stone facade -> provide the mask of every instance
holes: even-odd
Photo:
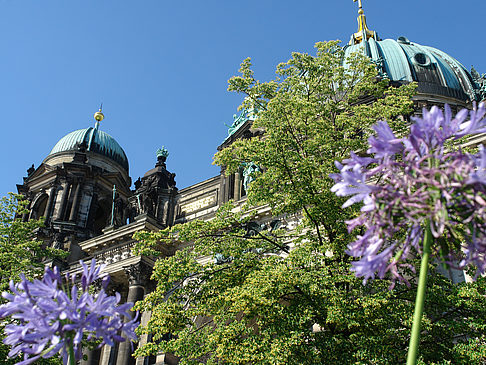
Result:
[[[94,127],[72,132],[58,142],[53,150],[37,168],[30,167],[17,191],[28,199],[30,213],[23,216],[24,220],[45,217],[46,226],[37,232],[39,238],[51,246],[68,250],[69,256],[65,262],[56,264],[71,272],[80,270],[79,260],[95,258],[99,263],[105,263],[112,280],[111,289],[120,292],[125,301],[136,301],[141,299],[154,288],[149,279],[154,262],[152,257],[134,255],[131,250],[134,244],[133,233],[141,231],[156,231],[176,224],[198,219],[207,220],[213,217],[219,206],[230,200],[245,202],[246,188],[251,181],[250,171],[258,166],[244,166],[235,174],[226,177],[223,169],[219,175],[181,190],[176,189],[175,175],[167,170],[166,161],[168,154],[166,150],[158,150],[155,166],[135,182],[133,191],[128,173],[128,162],[122,149],[110,135],[98,130],[99,123]],[[470,90],[463,86],[465,92],[457,93],[438,87],[434,88],[432,84],[448,81],[451,76],[440,72],[430,65],[416,61],[415,69],[420,70],[419,93],[415,99],[416,113],[420,114],[422,108],[447,103],[456,111],[484,98],[486,81],[477,72],[469,80],[464,70],[460,69],[458,81],[468,79],[475,88]],[[127,365],[176,364],[178,359],[164,354],[152,357],[133,359],[130,344],[122,343],[113,348],[108,346],[87,353],[82,365]],[[261,135],[264,131],[251,129],[257,110],[243,111],[239,117],[235,117],[227,138],[218,149],[223,149],[237,139]],[[360,34],[354,36],[354,42],[370,43],[366,49],[385,49],[397,45],[385,41],[380,47],[376,32],[368,33],[363,27]],[[271,225],[274,220],[270,215],[269,207],[259,207],[259,225]],[[389,77],[397,70],[391,69],[383,58],[378,58],[381,71]],[[299,217],[291,217],[280,222],[291,229]],[[427,67],[434,71],[435,79],[427,78]],[[408,40],[399,39],[400,47],[407,42],[407,50],[412,49]],[[143,312],[141,319],[145,324],[151,314]],[[95,116],[98,122],[103,118],[100,110]],[[174,253],[167,249],[162,253],[168,257]],[[425,80],[420,90],[421,79]],[[363,102],[374,102],[370,99]]]
[[[140,231],[156,231],[175,224],[197,219],[210,219],[221,204],[236,197],[242,198],[241,188],[235,196],[235,180],[242,187],[241,176],[226,177],[222,174],[180,191],[176,188],[175,175],[166,169],[166,156],[158,156],[154,167],[134,183],[135,190],[130,189],[131,180],[126,170],[115,161],[106,156],[88,150],[83,146],[77,145],[75,149],[60,151],[48,156],[38,168],[31,167],[17,190],[29,200],[30,213],[23,216],[24,220],[46,217],[46,226],[37,232],[38,237],[51,246],[63,249],[70,253],[65,262],[52,263],[70,272],[81,270],[79,259],[87,261],[94,257],[98,263],[106,264],[105,270],[111,277],[110,289],[119,292],[124,300],[134,302],[141,299],[155,287],[149,280],[155,261],[152,257],[134,255],[131,250],[134,244],[133,233]],[[113,348],[108,346],[87,353],[82,365],[175,364],[178,360],[168,354],[136,359],[131,356],[132,348],[129,343],[123,342]],[[149,319],[149,313],[143,313],[140,319],[145,322]],[[174,253],[168,249],[163,254],[168,257]]]

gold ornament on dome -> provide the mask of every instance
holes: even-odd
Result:
[[[97,122],[101,122],[104,118],[104,114],[102,112],[102,103],[99,109],[100,110],[95,113],[94,114],[94,118]]]
[[[362,8],[362,0],[353,0],[353,2],[358,2],[359,9],[358,12],[358,31],[352,36],[352,40],[349,44],[356,44],[360,43],[364,40],[368,40],[368,39],[372,38],[376,40],[379,40],[377,35],[375,31],[371,31],[368,27],[366,23],[366,18],[364,14],[364,10]]]

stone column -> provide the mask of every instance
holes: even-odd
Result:
[[[69,182],[66,181],[62,186],[63,191],[61,196],[61,200],[58,213],[56,217],[57,220],[61,220],[62,221],[64,217],[64,212],[68,196],[70,186]]]
[[[221,167],[220,174],[219,192],[218,195],[218,205],[222,205],[225,201],[226,187],[225,174],[225,170],[222,168]]]
[[[235,191],[234,196],[234,200],[237,201],[241,198],[241,176],[239,171],[238,170],[235,174],[234,191]]]
[[[141,320],[141,325],[147,325],[150,318],[150,312],[143,312],[141,315],[140,322]],[[144,365],[146,364],[145,359],[146,361],[145,357],[140,357],[136,358],[136,365]],[[140,345],[146,344],[148,341],[148,336],[149,335],[145,334],[140,337]]]
[[[101,354],[100,358],[99,365],[109,365],[110,355],[112,348],[111,346],[105,345],[104,345],[101,350]]]
[[[54,204],[56,192],[56,187],[54,183],[51,187],[49,194],[48,201],[46,205],[46,209],[45,210],[44,215],[46,219],[46,225],[51,219],[52,209]]]
[[[128,282],[129,286],[128,289],[127,302],[135,302],[143,299],[145,291],[145,285],[149,277],[150,271],[148,267],[140,261],[139,263],[125,267],[125,272],[128,278]],[[119,343],[116,365],[135,365],[135,359],[132,355],[132,347],[129,340]]]
[[[76,186],[76,188],[74,194],[73,201],[69,218],[69,221],[73,222],[76,220],[78,207],[80,198],[80,195],[81,181],[79,181]]]
[[[136,358],[136,365],[144,365],[148,363],[152,364],[151,359],[155,361],[155,355],[145,357],[140,357]],[[145,297],[156,289],[156,282],[151,280],[147,280],[145,286]],[[146,326],[151,318],[151,313],[152,312],[149,311],[141,313],[140,317],[140,321],[141,325]],[[140,335],[139,346],[147,344],[150,337],[146,334]]]

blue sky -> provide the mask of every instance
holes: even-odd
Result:
[[[213,153],[227,135],[225,123],[230,125],[243,96],[227,92],[227,80],[236,73],[242,60],[251,56],[256,77],[263,81],[273,79],[276,64],[288,59],[292,51],[313,53],[316,41],[338,39],[347,42],[356,28],[357,4],[350,0],[255,1],[191,0],[168,1],[162,0],[0,0],[0,94],[2,136],[0,146],[0,167],[3,174],[0,184],[0,196],[14,190],[32,163],[38,167],[57,141],[69,132],[95,125],[92,116],[102,101],[105,118],[100,127],[115,138],[125,150],[130,164],[130,173],[133,182],[155,164],[155,150],[164,144],[169,150],[168,169],[176,174],[177,187],[182,188],[219,174],[219,168],[211,165]],[[447,1],[431,0],[386,1],[362,0],[369,27],[383,38],[407,37],[413,42],[438,48],[453,56],[469,69],[473,65],[480,73],[486,73],[486,42],[484,37],[486,6],[484,0]]]

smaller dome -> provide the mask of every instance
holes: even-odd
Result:
[[[94,152],[107,157],[116,162],[120,165],[128,172],[129,167],[128,160],[124,151],[115,139],[107,133],[97,128],[90,127],[83,129],[77,130],[70,133],[65,136],[58,141],[51,151],[48,156],[58,153],[69,151],[77,151],[79,145],[84,143],[87,147],[88,151]]]

